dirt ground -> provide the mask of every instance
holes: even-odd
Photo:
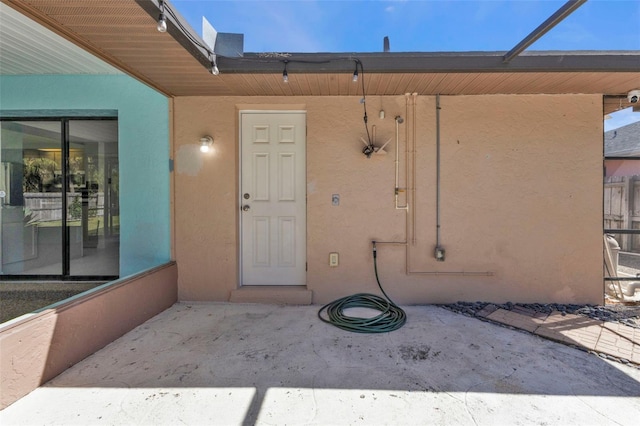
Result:
[[[41,309],[54,303],[59,302],[102,284],[102,282],[3,282],[0,285],[0,323],[2,323],[28,313]]]

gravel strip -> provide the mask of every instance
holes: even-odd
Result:
[[[486,302],[455,302],[457,303],[438,305],[448,310],[464,315],[478,318],[487,321],[482,315],[477,314],[487,307],[488,313],[499,309],[503,309],[533,316],[537,314],[548,314],[557,311],[564,315],[569,314],[580,315],[601,321],[616,322],[635,328],[640,329],[640,305],[624,305],[620,304],[604,306],[596,305],[556,304],[546,304],[536,303],[532,304],[512,303],[499,304]],[[608,354],[592,351],[578,346],[568,345],[577,349],[585,351],[605,359],[631,366],[640,369],[640,365],[631,364],[629,360]],[[505,327],[514,328],[505,324],[495,323]]]
[[[569,314],[582,315],[597,320],[611,322],[618,322],[631,327],[640,329],[640,305],[610,305],[606,306],[594,305],[562,304],[548,304],[536,303],[530,304],[514,303],[508,302],[504,304],[500,304],[485,302],[455,302],[457,303],[438,305],[451,311],[469,316],[475,316],[479,312],[489,305],[493,305],[499,308],[511,311],[526,310],[546,314],[557,311],[564,315]]]

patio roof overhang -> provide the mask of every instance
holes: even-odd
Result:
[[[202,39],[178,16],[180,23],[190,34],[185,34],[173,20],[169,20],[167,33],[159,33],[155,27],[159,12],[157,0],[138,0],[134,1],[106,0],[99,2],[88,0],[0,0],[13,8],[108,63],[168,96],[349,96],[362,94],[362,84],[353,84],[352,79],[356,59],[362,62],[366,95],[399,95],[412,92],[421,95],[552,94],[577,93],[610,95],[605,101],[605,113],[625,107],[627,91],[640,88],[640,51],[524,52],[508,62],[504,61],[504,52],[401,52],[357,53],[246,53],[241,57],[216,57],[220,75],[210,74],[211,60],[206,51],[194,44],[191,38]],[[281,77],[286,60],[290,83],[284,84]]]

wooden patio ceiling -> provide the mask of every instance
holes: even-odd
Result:
[[[525,52],[508,63],[502,61],[503,52],[409,53],[320,53],[316,54],[264,53],[245,54],[242,58],[217,57],[219,76],[209,73],[210,61],[206,54],[190,42],[173,22],[169,21],[169,29],[165,34],[156,31],[157,0],[0,0],[8,5],[110,64],[169,96],[350,96],[362,94],[362,85],[352,83],[352,75],[356,58],[363,64],[366,95],[398,95],[412,92],[422,95],[545,94],[578,93],[612,95],[605,99],[605,113],[626,107],[626,92],[640,88],[640,52]],[[282,73],[286,59],[289,81],[283,84]]]

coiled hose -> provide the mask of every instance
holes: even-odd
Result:
[[[359,333],[383,333],[393,331],[402,327],[406,321],[406,313],[390,299],[383,289],[378,276],[376,242],[373,240],[373,259],[376,281],[385,298],[372,294],[364,293],[360,293],[338,299],[323,306],[318,312],[318,316],[322,321],[333,325],[344,330]],[[379,315],[369,318],[353,317],[345,315],[344,311],[350,308],[368,308],[377,310],[381,312]],[[327,319],[321,314],[326,310]]]

